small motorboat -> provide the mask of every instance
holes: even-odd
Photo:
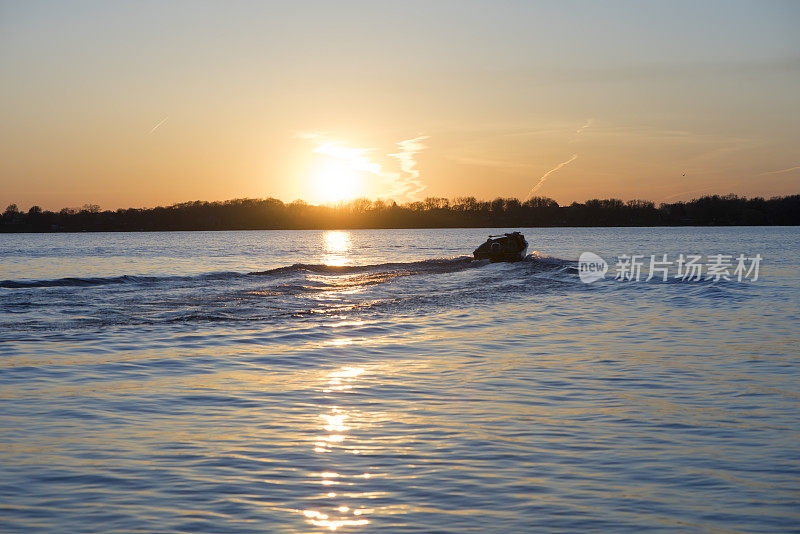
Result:
[[[519,232],[513,232],[500,235],[492,235],[481,245],[473,252],[474,258],[478,260],[488,259],[492,262],[507,262],[520,261],[526,257],[528,244],[523,235]]]

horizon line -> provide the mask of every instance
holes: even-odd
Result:
[[[33,204],[26,210],[21,209],[16,203],[9,204],[0,214],[8,212],[10,207],[15,206],[20,213],[26,213],[36,206],[43,212],[57,213],[64,210],[80,211],[89,209],[91,211],[112,211],[134,209],[148,210],[159,208],[167,208],[192,203],[218,204],[239,201],[277,201],[285,206],[298,205],[327,208],[338,208],[345,207],[359,201],[367,201],[371,204],[382,202],[386,205],[391,206],[406,207],[420,203],[424,204],[428,199],[445,200],[452,206],[460,199],[471,199],[479,203],[490,203],[499,199],[504,201],[515,200],[522,205],[532,200],[537,199],[552,201],[559,207],[565,207],[574,204],[584,204],[595,200],[599,201],[644,202],[652,203],[656,206],[674,204],[682,202],[691,202],[705,198],[728,198],[733,197],[749,201],[760,198],[766,200],[785,198],[800,195],[799,191],[793,194],[773,195],[768,197],[759,195],[751,196],[739,195],[735,193],[711,193],[696,197],[684,201],[664,202],[668,197],[658,200],[651,200],[639,198],[624,199],[616,197],[610,197],[602,198],[596,197],[581,201],[574,200],[563,204],[548,196],[534,196],[523,199],[519,197],[511,196],[503,197],[499,196],[489,199],[484,199],[473,196],[462,196],[452,197],[430,196],[422,200],[399,202],[391,199],[360,197],[332,202],[313,203],[300,198],[288,202],[275,197],[237,197],[220,200],[187,200],[151,206],[133,206],[114,208],[104,208],[98,204],[88,202],[79,207],[65,206],[55,211],[43,208],[37,204]]]

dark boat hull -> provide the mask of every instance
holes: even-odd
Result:
[[[480,245],[473,253],[475,260],[488,260],[492,262],[510,262],[521,261],[526,257],[528,244],[524,237],[518,231],[501,235],[490,235],[486,242]]]
[[[480,252],[476,250],[473,254],[476,260],[489,260],[492,262],[514,262],[523,260],[527,254],[527,247],[520,251],[495,253],[489,252]]]
[[[528,243],[523,235],[518,232],[511,232],[511,233],[499,235],[490,235],[488,239],[472,253],[476,260],[488,260],[492,262],[509,261],[519,261],[523,260],[528,252]]]

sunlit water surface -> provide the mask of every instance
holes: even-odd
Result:
[[[774,532],[800,529],[800,272],[798,228],[535,229],[524,231],[537,255],[517,264],[486,264],[467,257],[491,230],[289,231],[0,235],[0,531],[117,532],[412,532],[651,531]],[[580,282],[573,262],[586,249],[611,260],[620,254],[761,254],[764,258],[757,282]]]

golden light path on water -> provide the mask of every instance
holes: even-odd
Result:
[[[352,245],[349,232],[344,231],[328,231],[323,234],[324,248],[325,252],[322,258],[322,263],[326,265],[339,266],[347,265],[351,261],[347,253],[350,249]]]
[[[323,432],[314,439],[313,449],[316,454],[327,456],[344,453],[350,455],[360,454],[360,450],[347,442],[353,438],[349,433],[353,428],[351,421],[355,414],[342,405],[343,394],[353,390],[357,378],[365,372],[365,368],[345,366],[325,374],[319,388],[324,396],[336,403],[325,407],[325,411],[318,414],[320,427]],[[303,515],[310,525],[332,531],[346,527],[358,527],[371,523],[364,515],[374,512],[373,508],[352,506],[353,497],[370,498],[369,494],[353,491],[354,479],[369,479],[373,474],[366,472],[349,477],[337,471],[334,466],[313,474],[324,489],[319,495],[324,501],[330,501],[330,505],[316,506],[294,511]],[[325,231],[321,236],[323,252],[320,263],[330,266],[346,266],[352,261],[349,252],[353,248],[349,231]],[[343,295],[361,291],[361,285],[348,283],[353,276],[346,276],[342,286],[314,295],[313,300],[329,303],[341,299]],[[347,336],[326,341],[326,345],[337,347],[352,345],[356,340]],[[344,315],[339,315],[340,321],[329,326],[334,327],[362,325],[364,321],[351,321]],[[332,283],[329,275],[317,275],[309,278]],[[347,307],[342,307],[341,312],[348,312]],[[336,464],[335,459],[331,459],[330,464]],[[344,498],[348,500],[348,505],[343,503]]]
[[[340,406],[334,406],[319,415],[325,434],[318,436],[314,446],[314,451],[319,454],[329,454],[333,452],[343,452],[351,454],[359,454],[359,450],[344,444],[349,437],[348,432],[353,428],[347,423],[351,416],[347,409]],[[332,501],[329,510],[306,509],[301,511],[311,525],[329,529],[333,531],[345,526],[361,526],[369,524],[369,520],[362,516],[375,510],[364,507],[353,508],[336,502],[340,494],[335,491],[328,491],[324,496]],[[353,389],[355,379],[366,370],[359,367],[343,367],[328,374],[322,387],[323,394],[335,394]],[[326,470],[317,474],[319,484],[332,490],[343,484],[342,475],[334,470]],[[366,479],[371,477],[371,473],[363,473],[358,477]],[[352,499],[354,492],[348,491],[346,495]],[[345,485],[351,486],[352,482]]]

